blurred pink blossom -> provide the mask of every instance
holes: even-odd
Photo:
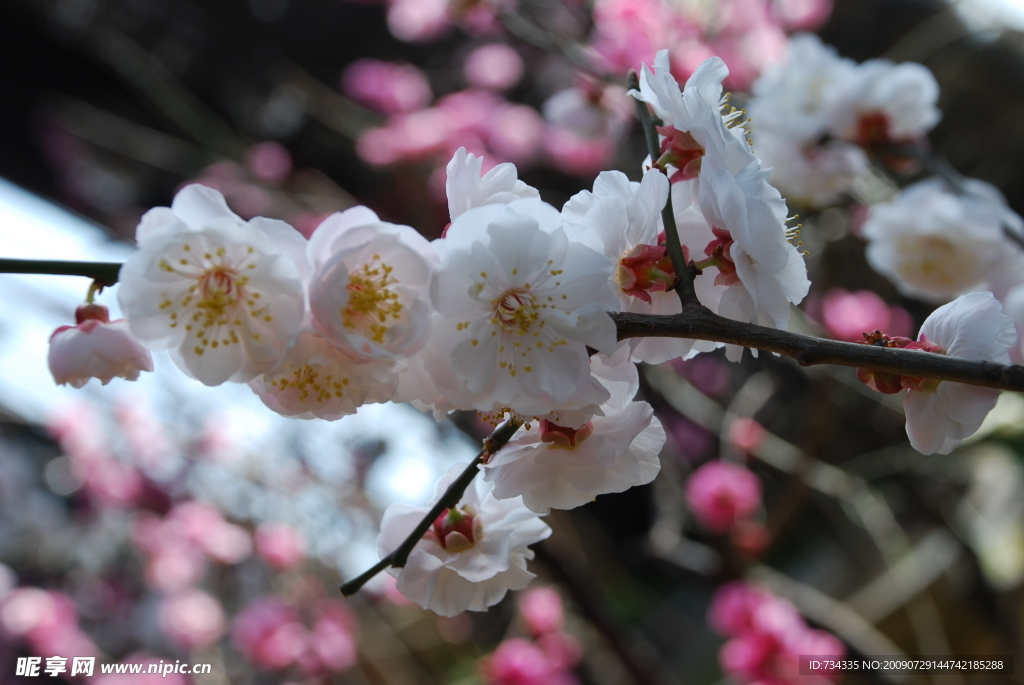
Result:
[[[306,631],[293,608],[276,598],[265,598],[253,602],[237,614],[233,621],[231,635],[233,642],[246,659],[255,665],[267,669],[281,669],[295,662],[303,655],[308,645]]]
[[[463,70],[468,83],[475,88],[500,90],[506,90],[517,84],[524,74],[525,66],[518,52],[506,43],[490,43],[474,49],[467,57],[464,63]]]
[[[519,611],[532,633],[536,635],[560,631],[564,621],[564,613],[561,598],[557,591],[550,587],[541,587],[528,590],[520,594],[518,599]]]
[[[832,635],[824,631],[810,629],[793,605],[764,591],[742,582],[734,582],[722,586],[716,591],[709,609],[708,620],[714,630],[731,638],[722,648],[719,655],[721,667],[727,675],[743,683],[766,682],[795,685],[807,682],[807,676],[799,676],[798,659],[801,654],[816,654],[842,657],[845,653],[845,646]]]
[[[582,648],[578,641],[571,635],[560,632],[549,632],[538,637],[536,642],[543,650],[554,667],[561,669],[569,669],[576,665],[582,658]]]
[[[287,179],[292,169],[292,157],[288,150],[282,144],[272,141],[255,144],[246,152],[246,160],[253,176],[262,181],[278,184]]]
[[[848,292],[840,288],[833,288],[825,294],[822,304],[822,320],[831,337],[850,342],[862,341],[864,333],[880,330],[891,336],[907,337],[911,334],[913,323],[909,314],[902,308],[897,306],[889,307],[880,296],[870,290]]]
[[[824,25],[831,14],[833,5],[832,0],[773,0],[773,10],[776,15],[789,29],[799,31],[813,31]]]
[[[500,156],[516,164],[525,164],[534,155],[541,141],[544,125],[542,118],[533,108],[526,105],[507,105],[497,109],[491,123],[488,140],[491,148]]]
[[[739,449],[745,452],[756,452],[763,442],[766,432],[762,425],[755,420],[750,418],[742,417],[733,421],[729,428],[728,435],[730,443]]]
[[[408,42],[426,42],[439,37],[452,26],[448,14],[448,0],[392,0],[389,5],[387,20],[390,33],[400,40]]]
[[[305,556],[305,541],[300,531],[289,525],[280,523],[268,523],[260,526],[255,533],[255,543],[258,554],[272,567],[279,570],[286,570],[301,564]]]
[[[576,682],[575,677],[552,662],[543,650],[529,641],[517,638],[503,641],[492,654],[480,661],[481,674],[486,682],[496,685],[569,685]]]
[[[79,629],[77,621],[77,612],[71,599],[63,593],[48,591],[33,587],[22,587],[8,592],[0,606],[0,626],[8,636],[24,639],[35,654],[42,656],[70,654],[81,656],[95,656],[98,652],[90,638]]]
[[[350,64],[343,72],[341,82],[343,92],[358,103],[383,114],[390,115],[413,112],[427,106],[434,96],[424,73],[414,65],[393,63],[370,59],[360,59]]]
[[[225,626],[225,615],[220,603],[216,598],[198,589],[191,588],[165,598],[161,601],[158,613],[160,627],[171,642],[185,650],[200,650],[210,646],[224,634]]]
[[[690,509],[699,523],[712,532],[725,533],[736,521],[749,518],[756,512],[761,502],[761,485],[756,475],[743,466],[726,461],[712,461],[704,464],[691,475],[686,484],[685,493]]]
[[[309,634],[309,654],[316,659],[318,668],[309,668],[309,670],[319,670],[323,669],[339,672],[349,668],[356,663],[358,656],[355,639],[356,624],[355,617],[345,604],[338,600],[321,600],[317,609],[318,615]]]

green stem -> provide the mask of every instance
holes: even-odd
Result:
[[[0,259],[0,273],[61,275],[78,276],[90,278],[102,286],[112,286],[118,282],[118,276],[122,264],[111,262],[90,262],[46,260]]]
[[[670,190],[665,206],[661,211],[666,234],[666,247],[675,272],[677,281],[675,287],[683,306],[699,304],[694,285],[695,274],[685,260],[675,221]],[[658,134],[647,104],[636,99],[636,107],[652,162],[659,159],[660,154]],[[629,89],[639,90],[639,80],[635,71],[629,71]]]
[[[421,520],[416,527],[397,548],[365,572],[343,584],[340,589],[344,596],[350,596],[356,592],[367,582],[380,572],[391,566],[398,568],[404,567],[413,549],[443,512],[456,506],[479,471],[479,467],[510,440],[522,424],[513,420],[509,420],[498,427],[484,440],[482,448],[475,458],[446,490],[439,500]]]

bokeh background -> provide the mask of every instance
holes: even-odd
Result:
[[[336,423],[294,421],[274,415],[244,387],[206,388],[185,378],[165,358],[140,382],[58,389],[46,371],[46,341],[54,327],[67,323],[89,284],[73,277],[0,277],[0,682],[36,682],[14,676],[17,657],[96,654],[101,662],[156,659],[214,664],[196,683],[652,683],[702,685],[724,682],[717,652],[723,641],[706,623],[714,589],[734,579],[749,578],[797,607],[809,624],[839,636],[851,654],[1024,655],[1024,399],[1006,394],[979,433],[952,456],[921,456],[907,445],[899,401],[867,390],[849,369],[803,368],[768,355],[731,365],[718,353],[642,370],[642,392],[670,432],[657,481],[548,518],[556,534],[537,548],[535,595],[510,596],[486,613],[439,618],[405,602],[384,576],[345,602],[336,586],[376,560],[375,537],[381,512],[391,502],[425,503],[437,476],[472,455],[486,428],[474,416],[458,414],[442,425],[406,406],[374,405]],[[435,239],[447,224],[442,168],[458,146],[518,165],[520,177],[559,207],[603,169],[620,169],[636,180],[645,150],[623,87],[625,71],[670,41],[691,41],[694,59],[720,53],[732,67],[734,102],[783,50],[787,33],[808,28],[858,62],[876,56],[925,64],[940,82],[943,119],[930,136],[936,153],[961,172],[1000,187],[1015,211],[1024,212],[1024,3],[1007,0],[649,0],[645,2],[400,0],[389,3],[330,0],[2,0],[0,15],[0,257],[118,260],[129,254],[138,217],[151,206],[166,205],[181,184],[198,180],[223,191],[236,213],[284,218],[308,235],[324,216],[359,203]],[[930,311],[868,268],[856,227],[865,197],[803,218],[812,290],[794,329],[839,338],[847,333],[827,315],[839,289],[876,292],[887,317],[910,333]],[[697,465],[723,455],[746,461],[764,486],[763,504],[750,527],[715,536],[695,524],[687,509],[683,486]],[[1007,675],[908,676],[903,682],[1012,683]],[[541,649],[562,654],[558,669],[537,666]],[[896,682],[881,675],[855,674],[844,682]]]

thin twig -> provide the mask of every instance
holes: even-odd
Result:
[[[446,510],[456,506],[479,471],[479,466],[506,444],[522,424],[513,420],[509,420],[497,427],[483,442],[483,447],[474,459],[448,488],[415,528],[397,548],[365,572],[341,585],[341,591],[344,596],[350,596],[356,592],[367,582],[379,573],[389,567],[401,568],[405,565],[411,552],[437,519]]]
[[[92,279],[107,287],[112,286],[118,282],[118,275],[122,264],[114,262],[93,262],[71,261],[6,259],[0,258],[0,273],[80,276]]]
[[[699,304],[694,286],[695,274],[684,255],[678,234],[670,192],[662,212],[662,216],[666,237],[666,247],[677,279],[675,288],[684,307]],[[646,103],[636,99],[635,103],[652,163],[656,162],[660,155],[658,136],[653,119]],[[630,90],[639,90],[639,80],[636,72],[631,70],[628,79]],[[664,174],[666,170],[655,167]]]

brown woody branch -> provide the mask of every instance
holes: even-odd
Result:
[[[619,339],[638,337],[675,337],[729,343],[776,353],[792,358],[804,366],[828,364],[865,368],[908,376],[951,381],[1024,393],[1024,366],[960,359],[921,351],[881,347],[822,339],[769,328],[724,318],[699,305],[689,305],[679,314],[666,316],[625,313],[611,314],[617,325]]]

